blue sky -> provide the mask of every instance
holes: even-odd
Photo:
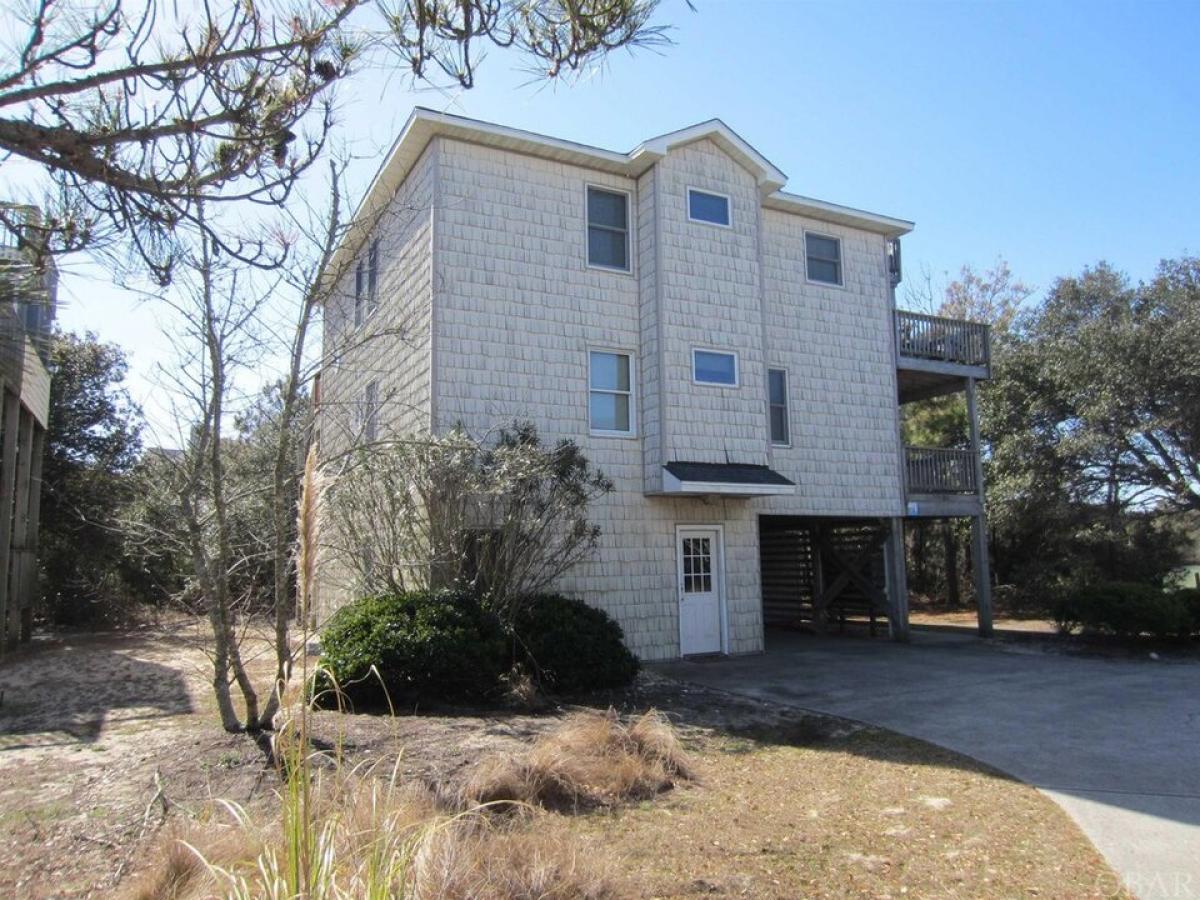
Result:
[[[1056,278],[1103,259],[1139,278],[1150,276],[1159,258],[1200,251],[1200,76],[1194,51],[1200,39],[1200,4],[1133,3],[828,3],[695,0],[695,13],[680,0],[664,0],[657,19],[673,26],[674,47],[616,55],[572,84],[538,85],[503,51],[489,54],[474,91],[411,91],[402,76],[369,71],[342,91],[344,136],[361,156],[353,180],[363,188],[414,103],[626,151],[646,138],[713,117],[720,117],[790,176],[787,190],[916,221],[916,231],[905,240],[906,274],[955,272],[964,262],[984,268],[1003,255],[1016,275],[1042,292]],[[167,359],[152,309],[95,280],[96,272],[76,268],[64,278],[63,327],[94,330],[131,352],[133,393],[158,420],[152,366]]]

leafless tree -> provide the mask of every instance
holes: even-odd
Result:
[[[592,467],[572,441],[545,446],[529,423],[516,423],[498,433],[475,438],[460,428],[444,436],[416,436],[368,445],[352,454],[349,466],[328,485],[329,528],[323,538],[326,551],[354,576],[356,589],[364,595],[454,586],[478,590],[500,616],[510,621],[521,598],[542,590],[594,551],[600,530],[588,521],[588,504],[611,490],[611,481]]]

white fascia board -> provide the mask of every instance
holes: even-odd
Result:
[[[888,237],[898,237],[913,231],[913,222],[781,191],[777,191],[764,198],[764,207],[807,216],[820,220],[849,226],[881,234]]]
[[[776,191],[786,183],[787,176],[746,141],[719,119],[714,119],[653,138],[645,142],[629,154],[631,160],[636,160],[644,154],[660,159],[673,148],[704,139],[712,139],[726,151],[738,159],[755,175],[759,188],[764,194]]]

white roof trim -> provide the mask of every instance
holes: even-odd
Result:
[[[442,136],[636,178],[674,148],[703,139],[712,140],[755,176],[766,207],[896,237],[911,230],[914,223],[782,192],[787,176],[719,119],[713,119],[647,140],[627,154],[416,106],[400,132],[355,211],[353,221],[325,271],[325,278],[345,267],[369,231],[369,220],[386,206],[434,137]]]
[[[676,147],[704,139],[712,140],[740,161],[755,175],[760,188],[764,193],[777,190],[787,182],[787,176],[719,119],[712,119],[677,131],[662,135],[645,142],[629,154],[630,160],[637,160],[641,154],[650,154],[660,158]]]
[[[879,233],[889,237],[898,237],[911,231],[915,224],[910,221],[891,217],[781,191],[777,191],[764,198],[764,207],[798,214]]]

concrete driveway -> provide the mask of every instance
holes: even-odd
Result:
[[[1085,658],[981,641],[972,636],[915,630],[911,644],[896,644],[885,639],[823,638],[790,634],[769,634],[767,654],[714,661],[681,661],[657,667],[669,676],[763,699],[878,725],[967,754],[1040,788],[1070,814],[1140,898],[1200,898],[1200,663]]]

